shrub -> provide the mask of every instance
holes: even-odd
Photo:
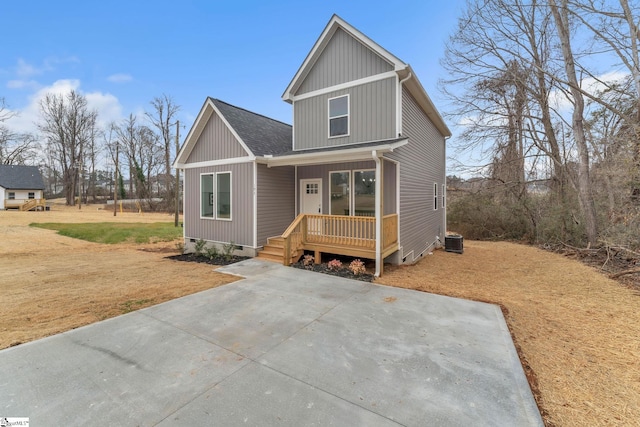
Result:
[[[355,276],[363,274],[367,271],[366,270],[364,262],[359,259],[356,259],[351,262],[349,266],[349,269]]]
[[[327,265],[330,270],[338,270],[342,268],[342,262],[337,259],[332,259],[334,260],[329,261]]]
[[[180,241],[182,242],[177,242],[175,245],[176,249],[180,254],[184,254],[185,248],[184,242]]]
[[[195,255],[198,256],[202,255],[206,245],[206,241],[204,239],[200,239],[195,242]]]
[[[235,243],[232,241],[223,245],[222,250],[223,258],[227,261],[228,261],[232,258],[234,250],[235,250]]]
[[[308,269],[312,268],[315,260],[313,256],[306,254],[308,255],[304,255],[303,258],[302,262],[304,267]]]
[[[219,253],[217,247],[213,246],[206,248],[205,254],[211,261],[219,256]]]

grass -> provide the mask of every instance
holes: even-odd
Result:
[[[29,226],[58,231],[60,235],[97,243],[114,244],[126,242],[129,243],[150,243],[170,241],[180,238],[182,235],[182,229],[175,227],[173,223],[168,222],[148,223],[115,223],[103,222],[101,223],[33,223]]]

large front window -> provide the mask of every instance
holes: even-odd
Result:
[[[376,185],[375,170],[364,170],[362,171],[334,171],[330,172],[329,177],[331,187],[330,202],[330,215],[375,216],[375,189]]]
[[[201,174],[201,217],[215,219],[231,219],[231,172],[224,172],[220,173]]]
[[[330,215],[350,215],[351,210],[350,207],[350,171],[341,171],[337,172],[331,172],[330,175],[331,194],[330,207]]]
[[[349,95],[328,99],[329,105],[329,137],[345,136],[349,135]]]
[[[374,170],[368,170],[364,171],[355,171],[354,174],[354,214],[357,216],[375,216],[375,189],[376,185],[375,172]]]

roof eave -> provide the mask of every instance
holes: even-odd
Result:
[[[362,147],[339,150],[324,151],[309,153],[305,153],[274,157],[270,156],[263,156],[255,158],[258,163],[265,164],[269,167],[288,166],[295,166],[332,163],[339,163],[347,161],[352,161],[371,160],[373,151],[379,154],[392,152],[396,149],[405,145],[409,142],[407,138],[393,143],[375,146]]]

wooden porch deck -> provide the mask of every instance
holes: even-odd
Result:
[[[41,210],[45,210],[46,206],[46,201],[43,197],[43,199],[8,199],[4,200],[5,209],[19,209],[20,211]]]
[[[355,216],[343,216],[308,214],[300,214],[281,236],[269,238],[267,244],[259,254],[260,258],[273,260],[288,265],[298,260],[305,250],[315,252],[315,262],[320,264],[322,253],[326,253],[372,259],[376,259],[376,230],[375,217]],[[397,213],[383,216],[381,253],[383,258],[398,250],[398,218]]]

